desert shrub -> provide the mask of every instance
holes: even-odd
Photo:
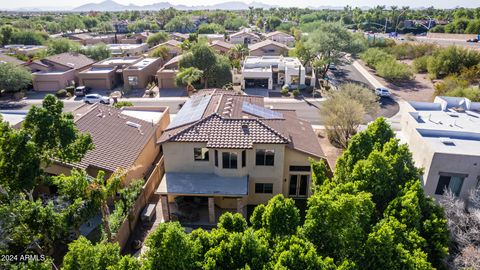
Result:
[[[74,95],[74,91],[75,87],[73,86],[69,86],[64,89],[72,96]]]
[[[63,98],[67,97],[68,92],[66,91],[68,90],[62,89],[61,89],[57,91],[55,95],[59,98]]]
[[[416,73],[426,73],[428,70],[428,61],[430,56],[425,55],[415,59],[413,62],[413,68]]]
[[[401,63],[394,59],[389,58],[383,61],[382,61],[376,65],[376,70],[378,74],[378,75],[388,80],[393,81],[405,80],[411,78],[412,74],[412,72],[409,66],[405,64]]]
[[[427,66],[428,72],[432,78],[439,78],[447,76],[452,74],[459,73],[463,69],[472,67],[480,63],[480,53],[476,51],[462,48],[455,46],[451,46],[444,49],[440,49],[435,52],[432,57],[429,58]]]
[[[434,85],[435,90],[435,94],[436,96],[440,96],[447,95],[447,92],[460,88],[467,88],[469,85],[468,81],[462,79],[457,76],[453,75],[446,77],[443,81],[439,82]]]
[[[434,53],[437,48],[435,45],[431,44],[417,44],[407,43],[403,43],[392,47],[385,48],[385,52],[386,51],[391,54],[397,59],[415,59],[426,55],[430,55]]]
[[[282,96],[283,95],[285,96],[288,95],[289,91],[288,87],[286,88],[282,88],[280,92]]]
[[[394,60],[393,56],[378,48],[370,48],[360,55],[361,59],[369,66],[371,67],[375,67],[378,63],[387,59],[392,59]]]
[[[474,87],[462,88],[460,87],[446,92],[445,94],[446,96],[457,97],[465,97],[469,99],[474,102],[479,102],[480,100],[480,88],[478,87]]]
[[[296,97],[300,96],[300,91],[297,89],[296,89],[292,91],[293,96]]]

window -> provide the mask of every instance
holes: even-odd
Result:
[[[272,150],[258,149],[256,152],[256,165],[261,166],[274,166],[274,150]]]
[[[290,175],[289,192],[289,196],[307,196],[308,192],[308,175]]]
[[[310,172],[311,170],[310,166],[298,166],[292,165],[294,166],[289,166],[289,171],[304,172]]]
[[[128,82],[130,86],[137,86],[138,84],[138,77],[136,76],[128,76]]]
[[[242,167],[246,167],[246,150],[243,150],[242,153]]]
[[[222,152],[222,167],[225,169],[236,169],[237,167],[237,155],[236,153],[226,152]]]
[[[194,160],[197,161],[209,161],[209,150],[206,148],[194,148]]]
[[[218,152],[216,149],[214,152],[214,162],[216,167],[218,167]]]
[[[446,189],[451,190],[451,192],[457,196],[461,195],[460,194],[463,183],[465,176],[463,175],[445,174],[441,174],[439,178],[435,194],[440,195],[442,195]]]
[[[256,183],[255,186],[255,193],[273,194],[273,184],[271,183]]]

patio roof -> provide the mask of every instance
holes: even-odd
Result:
[[[240,177],[224,177],[209,173],[188,173],[166,172],[156,191],[156,194],[167,195],[203,195],[242,196],[248,194],[248,176]]]

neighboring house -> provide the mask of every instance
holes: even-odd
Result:
[[[36,45],[25,45],[14,44],[10,45],[5,45],[4,47],[9,53],[13,54],[17,54],[27,56],[31,56],[36,54],[47,49],[47,47],[46,46]]]
[[[127,170],[126,182],[136,179],[147,178],[161,156],[160,146],[156,142],[160,137],[164,129],[170,122],[168,107],[128,107],[120,109],[100,104],[96,104],[86,110],[82,107],[72,112],[75,116],[75,124],[80,132],[90,134],[95,148],[87,152],[80,162],[73,164],[67,164],[59,162],[55,162],[44,170],[48,173],[56,175],[62,174],[69,175],[72,168],[84,169],[90,176],[95,177],[100,170],[105,172],[107,177],[116,170],[120,168]]]
[[[210,43],[210,47],[212,48],[219,53],[224,55],[227,54],[234,45],[234,44],[229,43],[224,41],[218,40],[217,40]]]
[[[102,43],[106,44],[117,43],[116,36],[114,35],[100,35],[94,36],[90,34],[86,33],[81,33],[79,34],[74,34],[69,36],[69,40],[70,39],[79,43],[85,46],[89,45],[93,45],[97,44]]]
[[[107,48],[111,51],[112,56],[121,56],[119,57],[127,56],[125,57],[141,55],[147,52],[148,50],[148,46],[145,42],[141,44],[107,44]]]
[[[182,42],[187,39],[189,38],[189,34],[186,34],[175,32],[171,33],[169,33],[169,39],[178,40],[176,41]]]
[[[266,40],[265,40],[249,46],[250,54],[252,56],[280,56],[278,55],[288,56],[288,53],[290,49],[287,45],[274,41],[268,39]]]
[[[127,57],[113,57],[96,63],[90,68],[79,73],[79,83],[90,88],[98,90],[112,89],[117,86],[123,85],[133,88],[145,88],[149,83],[154,81],[156,72],[160,67],[163,60],[159,58]]]
[[[179,70],[179,62],[183,55],[179,55],[171,59],[166,63],[165,63],[163,67],[157,71],[157,75],[158,87],[160,90],[163,89],[168,89],[177,88],[175,81],[176,76]]]
[[[247,56],[243,63],[241,72],[242,76],[241,85],[242,89],[249,88],[262,88],[271,90],[276,86],[305,84],[305,69],[298,59],[294,57],[272,56],[265,56],[261,57],[255,56]]]
[[[201,38],[206,38],[208,42],[219,41],[225,41],[225,35],[223,34],[199,34],[198,37]]]
[[[174,39],[171,39],[163,43],[157,45],[153,47],[149,50],[149,52],[153,52],[155,50],[159,47],[165,47],[167,48],[169,52],[169,56],[168,59],[164,59],[167,61],[173,58],[182,53],[181,45],[182,43]]]
[[[40,60],[27,63],[26,66],[32,70],[37,70],[33,74],[33,88],[37,91],[55,91],[73,85],[78,84],[78,73],[89,68],[95,61],[82,54],[76,53],[61,53],[63,54],[54,55]]]
[[[449,189],[456,195],[462,198],[468,197],[469,191],[480,184],[480,102],[471,102],[468,98],[448,97],[436,97],[433,103],[425,102],[409,102],[402,111],[401,130],[398,134],[400,140],[408,143],[416,166],[424,169],[423,184],[426,194],[437,197],[443,194],[445,189]]]
[[[20,128],[28,112],[28,110],[0,110],[0,117],[2,121],[7,123],[12,127],[16,129]]]
[[[254,33],[247,31],[249,30],[244,29],[244,30],[234,33],[229,36],[229,42],[233,44],[243,44],[247,46],[251,44],[254,44],[261,41],[260,37]]]
[[[295,37],[286,33],[278,31],[274,31],[276,32],[272,32],[265,34],[265,38],[276,42],[281,43],[290,47],[293,47],[295,42]]]
[[[263,97],[234,94],[230,91],[218,90],[201,90],[199,94],[195,95],[185,103],[165,131],[158,142],[162,145],[164,155],[165,173],[156,192],[160,195],[165,220],[170,220],[170,216],[181,201],[194,198],[198,201],[208,203],[209,221],[214,224],[218,217],[215,208],[226,209],[235,209],[244,215],[246,206],[265,203],[278,193],[293,198],[306,199],[312,192],[310,158],[317,160],[324,158],[318,139],[309,122],[299,119],[294,110],[272,110],[265,107]]]
[[[147,39],[148,39],[149,33],[147,32],[141,32],[143,33],[138,33],[123,35],[117,35],[118,43],[125,44],[139,44],[146,43]]]

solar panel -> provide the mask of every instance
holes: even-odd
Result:
[[[185,103],[169,125],[167,129],[178,127],[183,125],[197,121],[201,119],[211,99],[211,95],[204,96],[195,96],[188,100]]]
[[[266,119],[282,119],[284,115],[280,113],[261,106],[256,105],[248,102],[243,102],[242,109],[245,112]]]

